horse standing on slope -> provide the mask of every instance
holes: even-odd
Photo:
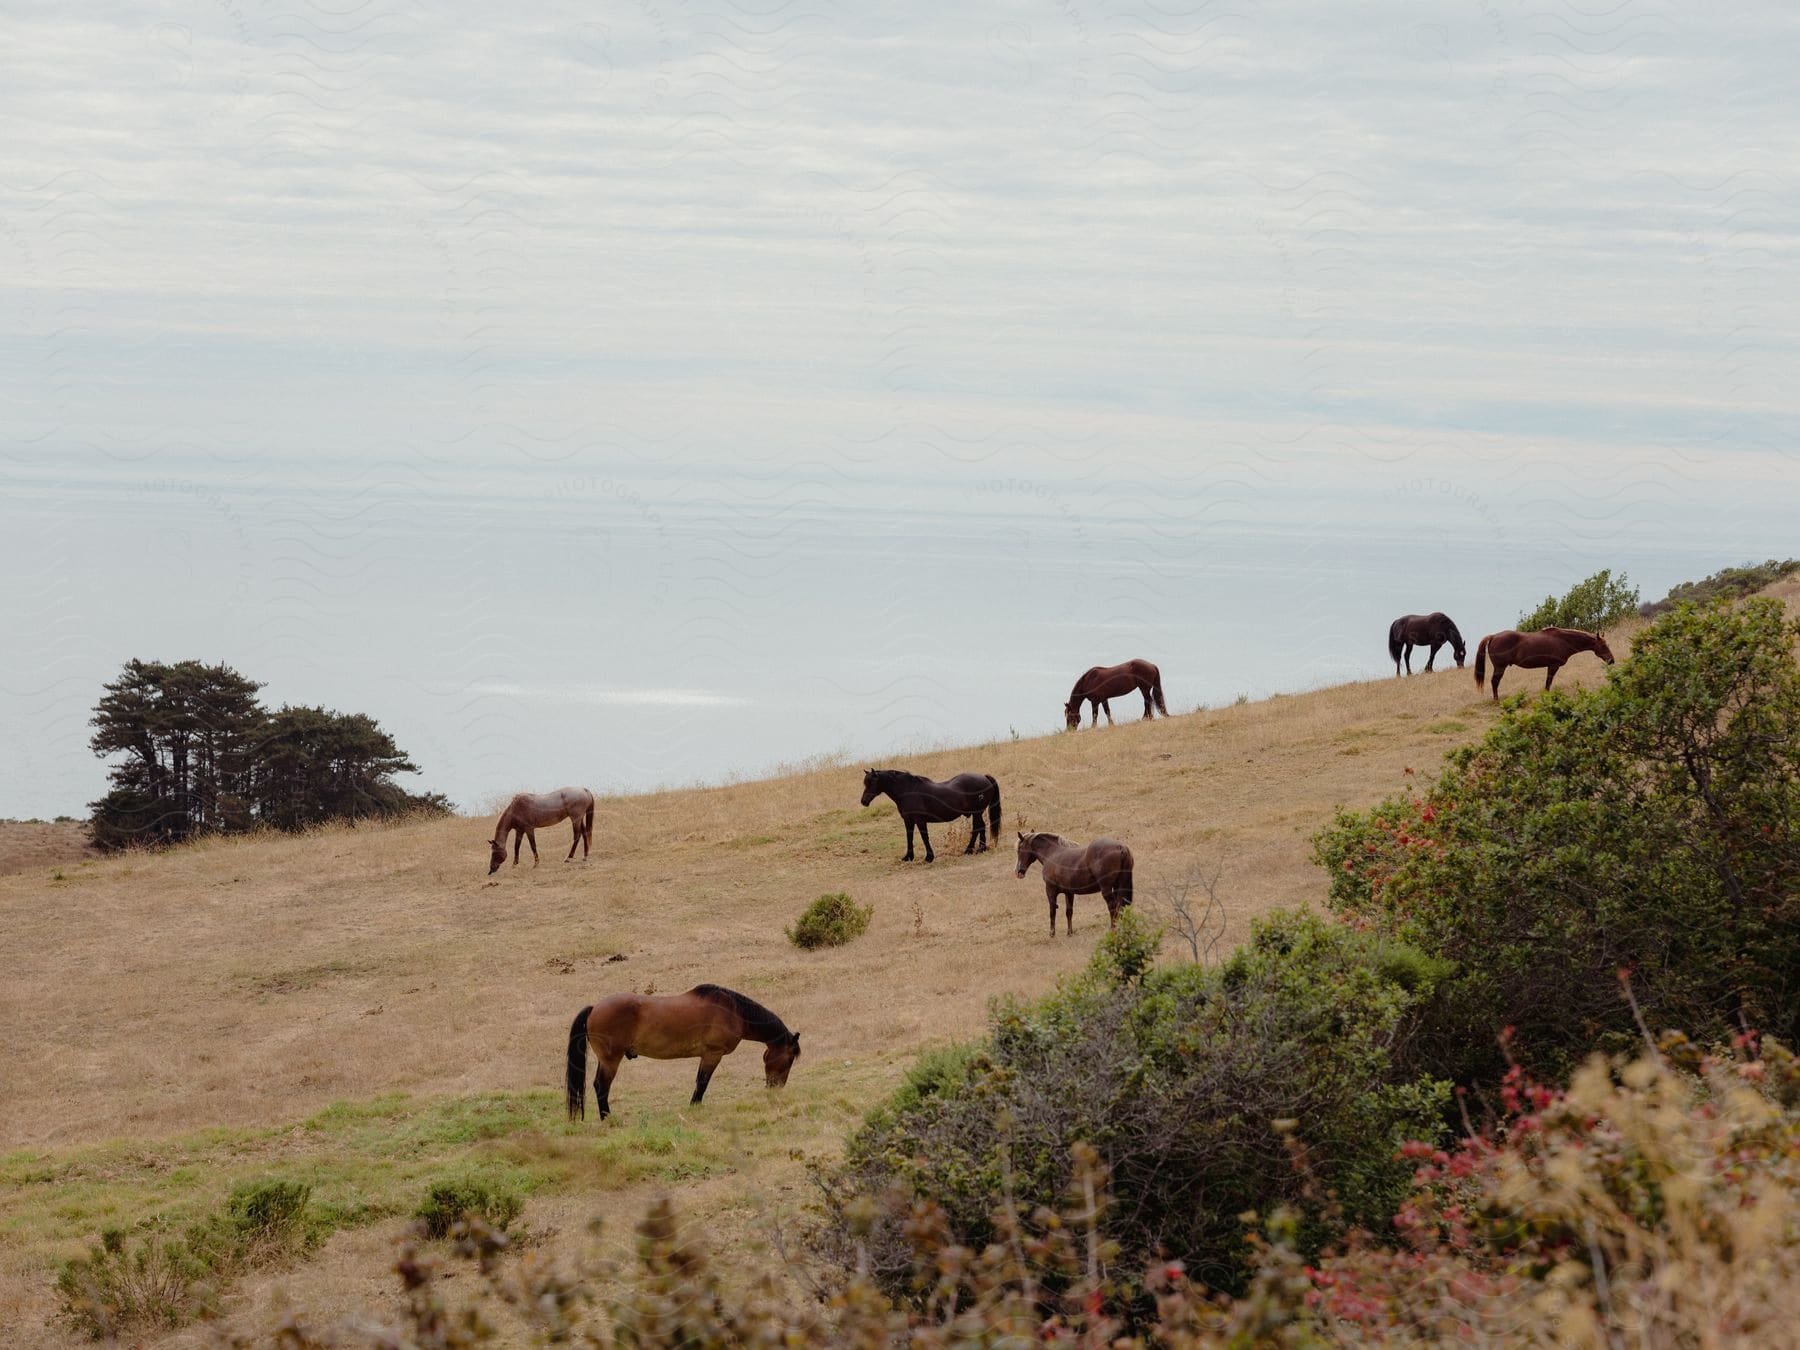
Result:
[[[886,794],[894,801],[906,827],[907,847],[901,861],[915,860],[913,836],[915,824],[926,848],[926,863],[935,859],[927,827],[928,823],[945,823],[966,815],[972,818],[971,836],[964,853],[987,851],[987,831],[981,811],[989,811],[991,829],[997,839],[1001,823],[1000,789],[996,779],[986,774],[963,773],[941,783],[901,770],[873,769],[866,771],[861,804],[866,809],[878,795]]]
[[[566,787],[541,794],[520,793],[513,796],[499,817],[490,846],[490,876],[505,860],[507,834],[512,831],[513,863],[519,865],[521,842],[530,843],[536,867],[539,859],[534,830],[538,827],[552,825],[566,819],[572,821],[574,832],[570,852],[565,861],[573,858],[577,846],[581,847],[585,860],[591,841],[595,809],[595,795],[586,788]]]
[[[1164,699],[1158,667],[1147,660],[1135,659],[1115,666],[1090,668],[1077,680],[1065,705],[1066,727],[1071,730],[1079,728],[1080,706],[1084,700],[1091,705],[1092,725],[1096,725],[1099,714],[1104,709],[1110,725],[1114,725],[1109,703],[1110,697],[1126,695],[1135,690],[1141,693],[1144,699],[1143,721],[1153,719],[1155,711],[1160,711],[1165,717],[1169,715]]]
[[[1493,658],[1492,694],[1496,701],[1502,675],[1509,666],[1531,669],[1547,667],[1544,689],[1549,690],[1557,673],[1573,654],[1590,650],[1609,666],[1615,663],[1614,656],[1601,633],[1551,627],[1532,632],[1503,630],[1482,638],[1477,649],[1474,677],[1478,690],[1486,680],[1486,664],[1489,657]]]
[[[612,996],[582,1009],[571,1024],[567,1052],[566,1085],[568,1119],[585,1118],[585,1062],[590,1044],[598,1060],[594,1084],[601,1120],[610,1114],[609,1090],[622,1061],[643,1055],[655,1059],[701,1058],[690,1105],[700,1105],[717,1064],[745,1039],[765,1043],[764,1066],[766,1087],[782,1088],[800,1052],[799,1033],[790,1031],[776,1014],[743,994],[712,984],[701,984],[683,994],[667,996],[624,994]]]
[[[1450,643],[1457,668],[1464,668],[1466,649],[1462,636],[1452,621],[1443,612],[1434,612],[1428,615],[1406,615],[1396,619],[1390,627],[1388,642],[1389,653],[1396,666],[1396,677],[1400,676],[1403,650],[1407,675],[1412,673],[1411,654],[1414,646],[1429,646],[1429,652],[1424,672],[1431,673],[1438,650],[1446,643]]]
[[[1100,892],[1108,908],[1110,927],[1116,927],[1119,912],[1132,903],[1133,854],[1122,842],[1106,837],[1097,838],[1084,847],[1047,832],[1028,834],[1019,832],[1015,876],[1024,878],[1033,862],[1041,862],[1049,905],[1050,933],[1054,937],[1058,894],[1065,896],[1065,927],[1071,937],[1074,895]]]

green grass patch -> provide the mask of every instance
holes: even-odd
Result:
[[[865,932],[873,914],[873,905],[858,906],[846,892],[820,895],[785,932],[791,942],[802,949],[811,950],[822,947],[843,945]]]
[[[744,849],[769,845],[777,842],[776,836],[764,834],[740,836],[727,840],[724,847],[735,849]]]
[[[333,1105],[297,1123],[269,1128],[214,1128],[152,1143],[127,1140],[55,1150],[27,1149],[0,1156],[0,1245],[43,1265],[78,1256],[95,1236],[115,1227],[132,1234],[177,1234],[226,1206],[233,1188],[274,1174],[309,1189],[311,1218],[326,1231],[414,1214],[432,1184],[474,1173],[525,1198],[541,1190],[608,1190],[648,1181],[674,1182],[731,1170],[742,1151],[731,1134],[671,1111],[642,1113],[629,1103],[625,1120],[566,1122],[561,1092],[537,1091],[419,1099],[401,1094]]]
[[[1462,733],[1470,729],[1468,724],[1454,719],[1446,719],[1428,724],[1425,729],[1429,734],[1445,735]]]

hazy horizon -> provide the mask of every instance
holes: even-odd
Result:
[[[82,814],[106,783],[85,722],[127,658],[224,661],[267,685],[263,698],[371,714],[460,807],[573,781],[607,792],[717,780],[823,754],[874,755],[1051,730],[1075,674],[1136,655],[1161,663],[1172,709],[1381,674],[1393,615],[1442,607],[1472,640],[1602,566],[1628,572],[1647,598],[1725,565],[1798,553],[1795,227],[1800,125],[1789,71],[1800,15],[1768,2],[1732,12],[1630,0],[1601,14],[1481,0],[1358,7],[1023,3],[865,14],[830,3],[555,5],[521,14],[371,1],[350,10],[104,1],[77,14],[31,0],[0,27],[0,561],[0,817]]]

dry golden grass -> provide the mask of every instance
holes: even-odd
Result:
[[[71,867],[100,856],[89,843],[84,823],[69,821],[38,821],[0,820],[0,875]]]
[[[558,1183],[532,1198],[525,1220],[552,1241],[573,1241],[595,1211],[626,1228],[650,1192],[673,1181],[683,1210],[731,1239],[805,1199],[800,1153],[827,1154],[924,1046],[977,1032],[993,995],[1038,993],[1086,960],[1106,920],[1097,896],[1078,900],[1075,938],[1049,938],[1041,879],[1013,877],[1014,826],[1124,838],[1137,855],[1137,906],[1154,917],[1160,887],[1192,865],[1221,862],[1227,951],[1261,912],[1321,896],[1308,839],[1338,805],[1363,806],[1436,768],[1444,750],[1480,736],[1494,714],[1466,671],[1451,669],[1115,727],[890,760],[938,778],[966,768],[995,774],[1002,784],[1006,822],[999,851],[964,858],[959,831],[937,830],[938,862],[899,864],[904,832],[889,802],[859,810],[860,767],[830,767],[770,781],[601,801],[593,859],[565,864],[566,829],[541,831],[544,862],[484,875],[491,819],[449,819],[394,827],[214,841],[160,855],[138,855],[0,877],[0,949],[8,954],[0,1017],[9,1031],[0,1116],[0,1154],[116,1172],[138,1188],[166,1162],[152,1145],[211,1127],[287,1127],[330,1105],[401,1092],[428,1099],[559,1089],[567,1023],[580,1006],[617,989],[677,991],[706,980],[736,987],[769,1004],[804,1035],[805,1053],[783,1095],[763,1090],[755,1046],[725,1061],[702,1108],[687,1110],[693,1063],[629,1062],[614,1089],[615,1120],[560,1134],[560,1102],[542,1098],[543,1131],[507,1146],[553,1159]],[[53,1260],[78,1250],[94,1219],[43,1197],[0,1203],[0,1320],[43,1338]],[[252,1281],[231,1306],[254,1320],[289,1294],[326,1312],[367,1302],[382,1290],[389,1224],[341,1232],[307,1268]],[[585,1156],[602,1133],[634,1125],[697,1130],[712,1164],[701,1177],[639,1176]],[[875,910],[870,931],[847,947],[802,953],[785,941],[782,927],[825,891],[846,891]],[[272,1171],[321,1149],[316,1133],[292,1129],[271,1140],[192,1144],[198,1192],[244,1148]],[[1580,656],[1558,680],[1569,687],[1598,680],[1599,662]],[[1539,686],[1536,676],[1513,674],[1503,693]],[[106,1140],[132,1141],[100,1156],[80,1151]]]

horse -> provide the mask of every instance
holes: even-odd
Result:
[[[539,860],[534,829],[568,819],[573,823],[574,835],[567,861],[573,858],[578,845],[586,859],[591,841],[595,809],[595,795],[586,788],[565,787],[548,793],[538,794],[520,793],[513,796],[499,817],[494,835],[490,842],[490,876],[505,861],[507,833],[513,832],[513,863],[518,866],[521,842],[529,842],[536,866]]]
[[[1424,672],[1431,673],[1437,652],[1446,642],[1450,643],[1457,668],[1464,668],[1466,650],[1463,638],[1453,622],[1443,612],[1434,612],[1428,615],[1405,615],[1395,620],[1390,627],[1388,639],[1389,652],[1396,665],[1396,676],[1400,677],[1403,648],[1407,675],[1412,673],[1410,659],[1413,646],[1429,646],[1429,653]]]
[[[901,861],[915,860],[913,837],[915,824],[926,848],[925,862],[932,862],[935,858],[927,827],[928,823],[943,823],[968,815],[973,821],[970,839],[964,854],[987,851],[988,826],[984,826],[982,810],[989,812],[991,830],[997,840],[1001,824],[1000,784],[989,774],[963,773],[941,783],[906,771],[887,769],[866,770],[861,805],[866,808],[879,795],[886,794],[894,801],[905,824],[907,847]]]
[[[1592,651],[1607,665],[1615,664],[1614,656],[1601,633],[1553,627],[1531,632],[1504,630],[1482,637],[1477,649],[1473,678],[1479,690],[1486,680],[1486,664],[1490,654],[1493,660],[1492,693],[1496,701],[1503,672],[1510,666],[1532,669],[1548,667],[1544,687],[1549,690],[1557,673],[1572,655],[1584,651]]]
[[[566,1086],[568,1118],[572,1121],[585,1118],[585,1069],[587,1048],[591,1045],[598,1060],[594,1082],[600,1120],[610,1115],[609,1090],[622,1061],[642,1055],[655,1059],[701,1058],[690,1105],[701,1104],[711,1077],[721,1059],[746,1039],[766,1044],[763,1060],[767,1088],[783,1087],[800,1052],[799,1033],[790,1031],[775,1013],[741,993],[712,984],[701,984],[682,994],[663,996],[618,994],[581,1009],[570,1026],[567,1051]]]
[[[1109,910],[1109,927],[1116,927],[1120,910],[1132,903],[1133,856],[1129,847],[1119,841],[1104,837],[1095,839],[1085,847],[1044,832],[1028,834],[1019,831],[1015,876],[1024,878],[1033,862],[1041,862],[1049,906],[1050,932],[1054,938],[1058,894],[1064,895],[1066,933],[1071,936],[1074,895],[1100,892]]]
[[[1114,725],[1109,702],[1111,697],[1124,695],[1136,690],[1145,698],[1143,720],[1152,720],[1156,711],[1169,715],[1164,699],[1158,667],[1149,661],[1135,659],[1115,666],[1090,668],[1076,681],[1064,709],[1067,729],[1073,730],[1079,727],[1080,704],[1085,700],[1091,704],[1092,724],[1096,725],[1100,711],[1104,709],[1110,725]]]

